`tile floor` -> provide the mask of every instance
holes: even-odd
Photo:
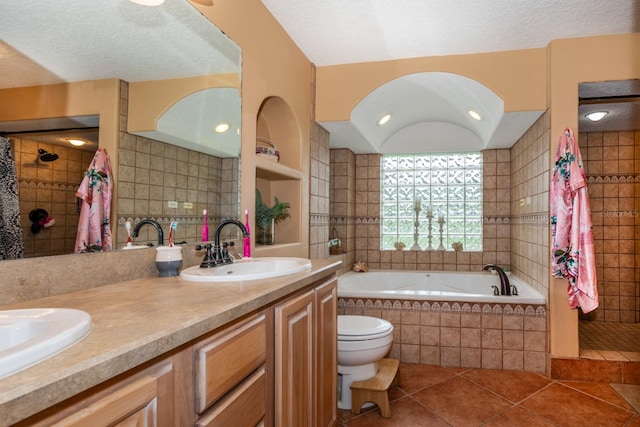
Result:
[[[632,361],[636,362],[640,361],[640,323],[625,323],[609,322],[587,321],[580,321],[579,328],[580,357],[585,359],[623,361]]]
[[[391,418],[382,418],[377,407],[365,410],[359,415],[352,414],[349,410],[338,410],[338,427],[379,426],[558,426],[576,426],[583,425],[640,427],[640,386],[624,386],[617,391],[612,384],[553,380],[543,375],[519,371],[450,368],[438,366],[400,363],[401,386],[390,388]],[[625,394],[627,400],[623,399],[619,393]]]

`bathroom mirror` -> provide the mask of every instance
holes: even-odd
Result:
[[[125,0],[100,0],[92,2],[91,7],[75,0],[44,2],[27,0],[1,4],[0,50],[3,60],[0,88],[4,106],[0,106],[0,135],[33,132],[35,143],[27,143],[34,151],[32,160],[22,149],[18,161],[35,163],[42,144],[56,153],[55,142],[43,140],[45,134],[60,130],[91,131],[100,146],[108,148],[117,180],[117,217],[112,225],[114,249],[122,247],[125,219],[151,217],[162,223],[172,217],[180,220],[177,239],[194,241],[205,208],[212,222],[222,217],[239,216],[240,91],[241,49],[187,0],[173,0],[156,7],[147,7]],[[44,181],[64,162],[40,162],[30,184],[46,188],[66,186],[77,187],[78,183]],[[226,124],[227,130],[217,134],[215,127]],[[25,103],[25,99],[37,100],[37,106]],[[68,148],[60,146],[60,155]]]

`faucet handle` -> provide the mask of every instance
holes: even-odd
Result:
[[[205,249],[206,251],[205,255],[200,265],[201,268],[210,268],[215,267],[216,264],[213,255],[212,250],[212,246],[211,244],[208,244],[204,245],[196,245],[196,250],[200,250]]]
[[[516,286],[513,284],[509,285],[511,286],[511,295],[516,296],[518,295],[518,291]]]
[[[498,296],[500,295],[500,291],[498,287],[496,285],[492,285],[493,293],[494,296]]]

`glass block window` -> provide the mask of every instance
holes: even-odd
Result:
[[[420,204],[418,235],[418,244],[423,251],[429,247],[429,225],[427,215],[430,207],[433,214],[431,248],[438,249],[440,245],[440,231],[439,217],[443,217],[443,245],[446,250],[452,250],[452,242],[461,242],[465,250],[477,251],[482,250],[482,153],[440,153],[438,154],[403,154],[383,155],[381,162],[382,192],[381,246],[383,250],[395,249],[394,244],[399,241],[405,243],[405,249],[411,249],[414,245],[415,221],[415,205]]]

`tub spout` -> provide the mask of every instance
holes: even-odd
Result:
[[[483,271],[488,271],[492,269],[496,270],[500,278],[501,286],[500,295],[504,295],[508,296],[512,295],[510,282],[506,274],[503,269],[498,266],[494,264],[488,264],[483,267]]]

